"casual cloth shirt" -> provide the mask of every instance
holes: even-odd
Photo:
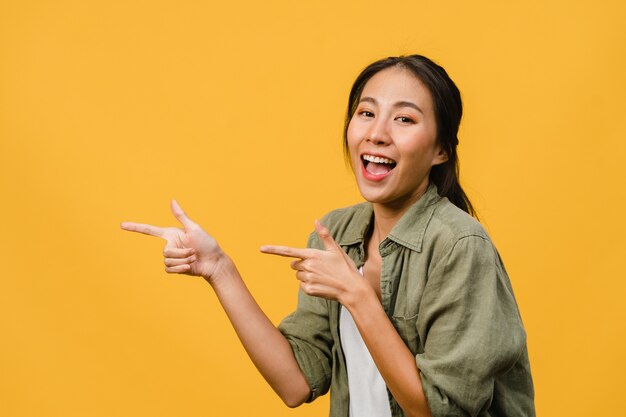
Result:
[[[434,417],[453,416],[534,416],[534,394],[524,330],[510,282],[499,255],[482,226],[474,219],[439,195],[432,183],[425,194],[406,212],[379,246],[382,263],[380,285],[382,306],[400,336],[414,355],[428,405]],[[339,330],[340,306],[338,302],[306,295],[300,290],[297,310],[282,321],[279,328],[291,345],[296,359],[311,389],[310,402],[331,390],[330,417],[349,417],[349,390],[344,353],[341,346]],[[365,263],[365,237],[373,222],[373,208],[369,202],[330,212],[322,221],[330,230],[333,237],[359,268]],[[405,416],[389,391],[388,396],[392,417]],[[308,247],[323,249],[322,242],[314,232],[309,238]]]

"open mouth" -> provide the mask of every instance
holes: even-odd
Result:
[[[397,164],[395,161],[387,158],[375,156],[367,154],[363,154],[361,158],[364,167],[367,172],[375,176],[379,176],[387,174],[394,169]]]

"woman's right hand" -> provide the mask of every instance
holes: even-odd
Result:
[[[178,221],[182,224],[183,228],[168,227],[164,228],[146,224],[127,222],[121,223],[121,228],[128,231],[140,233],[162,238],[167,242],[163,251],[165,267],[165,272],[184,274],[203,277],[210,283],[224,265],[228,263],[229,259],[219,246],[216,240],[188,217],[176,201],[172,200],[171,206],[172,212]]]
[[[171,207],[174,215],[182,225],[182,228],[167,227],[163,228],[145,224],[126,222],[121,224],[122,229],[162,238],[167,241],[163,252],[165,258],[166,272],[202,276],[210,283],[244,347],[252,360],[263,376],[286,404],[292,407],[302,404],[310,397],[310,388],[295,358],[289,342],[276,328],[260,308],[250,293],[231,259],[223,252],[216,241],[197,224],[188,218],[176,201],[172,201]]]

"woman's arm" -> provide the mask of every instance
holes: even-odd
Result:
[[[232,261],[228,258],[225,262],[227,266],[216,276],[209,280],[221,304],[246,351],[261,374],[288,407],[297,407],[306,401],[310,395],[310,388],[296,361],[291,347],[285,338],[274,326],[261,309],[250,293]]]
[[[122,229],[163,238],[167,241],[164,251],[166,272],[202,276],[211,285],[244,347],[258,370],[274,390],[289,407],[295,407],[306,401],[310,395],[310,388],[296,361],[291,347],[285,338],[270,321],[258,305],[247,288],[234,263],[221,249],[215,240],[198,225],[189,219],[177,203],[172,201],[172,211],[184,228],[162,228],[150,225],[127,222],[121,224]]]
[[[299,249],[280,246],[264,246],[261,250],[265,253],[297,258],[301,259],[292,262],[292,267],[297,271],[296,276],[300,281],[300,285],[305,294],[336,300],[349,310],[377,367],[390,391],[407,416],[431,417],[431,413],[423,390],[415,358],[396,331],[383,309],[372,287],[363,279],[352,261],[332,238],[327,228],[316,222],[316,231],[327,250]]]
[[[343,306],[349,310],[366,345],[380,373],[393,396],[408,417],[432,417],[423,389],[421,380],[414,356],[399,335],[390,321],[373,289],[364,279],[359,279],[365,284],[353,289],[350,293],[346,293],[341,302]]]

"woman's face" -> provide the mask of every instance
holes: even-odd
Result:
[[[390,67],[375,74],[365,85],[356,110],[350,121],[347,132],[347,138],[351,161],[360,192],[367,201],[399,209],[406,208],[418,199],[428,186],[428,177],[432,166],[445,162],[447,157],[438,144],[436,138],[436,123],[431,95],[422,82],[406,69],[395,67]]]

